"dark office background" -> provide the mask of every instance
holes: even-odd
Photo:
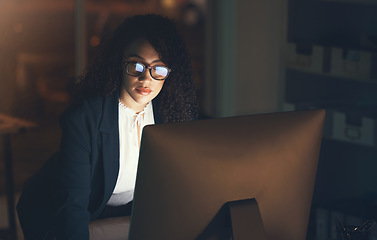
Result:
[[[182,34],[186,40],[193,63],[201,110],[201,117],[206,118],[314,108],[326,108],[328,113],[321,152],[308,234],[308,239],[333,239],[332,222],[335,217],[344,223],[357,224],[367,219],[377,219],[377,152],[375,120],[377,116],[377,2],[373,0],[281,0],[256,1],[240,0],[235,1],[193,0],[92,0],[82,1],[84,7],[78,12],[75,0],[0,0],[0,113],[36,122],[38,127],[12,136],[12,145],[14,164],[15,186],[17,192],[21,191],[23,182],[34,173],[58,147],[60,132],[57,122],[59,115],[71,99],[72,88],[77,79],[77,72],[84,69],[96,53],[98,44],[126,17],[136,14],[157,13],[175,19]],[[4,167],[0,163],[0,195],[5,196]],[[81,21],[82,42],[77,41],[78,17]],[[334,49],[341,52],[341,58],[335,60]],[[340,71],[333,70],[339,65]],[[316,51],[322,53],[317,58]],[[318,63],[320,68],[312,67]],[[343,131],[335,131],[339,127]]]

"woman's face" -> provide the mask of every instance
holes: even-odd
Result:
[[[128,75],[125,69],[126,65],[123,63],[123,77],[120,94],[120,99],[123,104],[137,112],[142,111],[148,103],[152,100],[158,95],[162,88],[165,80],[154,80],[150,74],[149,68],[145,70],[141,75],[137,77]],[[146,66],[165,66],[165,64],[160,60],[159,55],[155,49],[151,45],[148,41],[144,40],[136,40],[131,44],[127,47],[123,55],[123,62],[137,62],[142,64]]]

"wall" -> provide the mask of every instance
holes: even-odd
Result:
[[[205,82],[206,100],[204,110],[207,115],[214,117],[219,117],[280,111],[282,97],[281,90],[282,76],[282,67],[283,47],[285,43],[287,0],[246,1],[240,0],[234,1],[208,1],[207,30],[207,54],[206,69],[207,73]]]
[[[278,111],[280,107],[280,93],[282,78],[282,52],[285,41],[286,27],[286,8],[287,2],[284,0],[267,0],[263,1],[237,1],[237,67],[238,77],[235,82],[235,115]]]

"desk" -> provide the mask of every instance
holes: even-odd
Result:
[[[11,136],[11,135],[36,126],[36,124],[28,121],[3,114],[0,114],[0,135],[2,139],[3,143],[4,158],[6,183],[6,190],[7,200],[9,229],[3,231],[7,238],[13,240],[17,240],[17,234],[15,212],[14,191],[13,174]]]

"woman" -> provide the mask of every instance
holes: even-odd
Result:
[[[17,207],[20,222],[26,239],[50,239],[53,235],[58,239],[89,239],[88,222],[101,218],[130,214],[132,203],[141,134],[143,126],[150,124],[195,120],[197,116],[197,106],[191,66],[186,48],[173,22],[159,15],[145,15],[128,18],[117,28],[112,37],[102,48],[102,52],[95,60],[79,84],[79,98],[61,115],[60,122],[62,130],[60,149],[25,186]]]

